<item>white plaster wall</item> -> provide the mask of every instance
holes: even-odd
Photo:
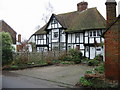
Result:
[[[75,43],[75,34],[72,34],[72,43]]]
[[[86,31],[85,34],[85,36],[88,36],[88,31]]]
[[[51,23],[49,24],[47,29],[51,29]]]
[[[71,34],[68,34],[68,43],[71,43]]]
[[[88,37],[85,37],[85,43],[88,43]]]
[[[62,34],[60,37],[60,42],[65,42],[65,34]]]
[[[83,33],[80,33],[80,43],[83,43]]]

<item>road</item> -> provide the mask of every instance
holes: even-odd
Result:
[[[62,65],[58,66],[54,65],[52,66],[42,67],[30,68],[22,70],[19,70],[3,72],[3,88],[74,88],[76,83],[78,82],[81,76],[83,76],[86,70],[90,70],[94,68],[92,67],[91,67],[84,65]]]
[[[3,72],[2,81],[2,88],[66,88],[60,84],[50,81],[38,79],[39,78],[35,78],[28,76],[21,75],[11,72]]]

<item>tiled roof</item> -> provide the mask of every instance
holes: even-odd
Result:
[[[65,32],[77,32],[85,30],[97,29],[101,29],[106,28],[106,22],[103,16],[98,12],[97,8],[90,8],[81,12],[77,11],[67,13],[61,14],[56,15],[54,14],[55,17],[63,27],[64,28],[66,28]],[[34,34],[40,34],[44,32],[45,34],[45,30],[47,25],[46,25],[43,27]]]

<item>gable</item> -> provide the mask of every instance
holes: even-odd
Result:
[[[52,16],[46,28],[49,29],[62,28],[62,26],[57,19],[53,16]]]

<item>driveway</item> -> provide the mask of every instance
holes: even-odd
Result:
[[[14,71],[10,71],[21,75],[33,77],[43,80],[46,80],[58,83],[61,83],[65,85],[74,86],[79,80],[81,76],[83,76],[86,70],[90,70],[94,68],[86,65],[67,65],[57,66],[53,65],[53,66],[42,67],[34,68],[27,69]]]

